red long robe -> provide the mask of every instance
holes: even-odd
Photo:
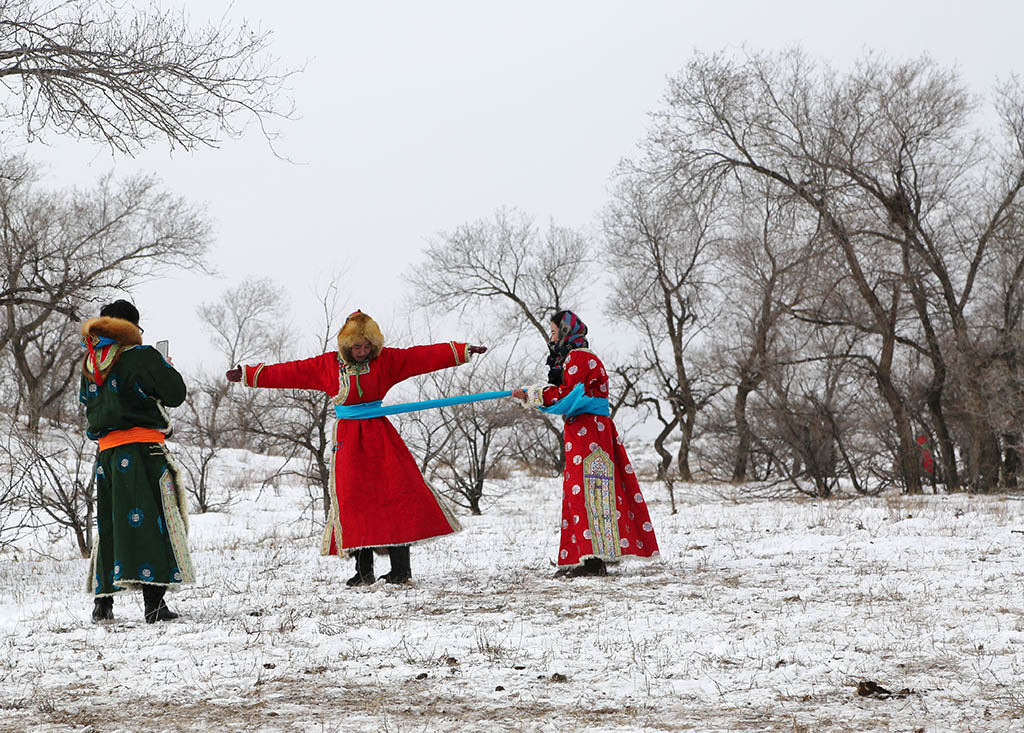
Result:
[[[359,420],[338,419],[333,434],[331,471],[334,489],[321,549],[322,554],[338,555],[340,550],[410,544],[461,530],[459,523],[425,481],[405,443],[386,416]],[[383,347],[378,356],[367,364],[346,364],[335,351],[308,359],[278,364],[245,366],[243,380],[249,387],[317,389],[330,396],[334,405],[351,405],[382,400],[392,386],[410,377],[466,363],[469,356],[466,343],[451,342],[400,349]]]
[[[648,510],[623,443],[611,418],[590,414],[583,414],[566,419],[564,427],[565,463],[559,565],[578,565],[591,556],[614,562],[624,555],[648,557],[658,554],[658,546]],[[576,384],[582,383],[587,396],[608,398],[608,376],[599,358],[590,349],[573,349],[567,356],[563,366],[563,385],[545,387],[533,398],[533,402],[550,405],[567,395]]]

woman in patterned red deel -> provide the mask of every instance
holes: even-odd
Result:
[[[607,575],[606,563],[619,561],[626,555],[649,557],[658,555],[658,545],[647,507],[622,440],[611,418],[594,414],[586,413],[564,419],[565,465],[560,543],[556,576]],[[551,405],[569,394],[574,387],[581,384],[587,396],[608,399],[608,375],[599,357],[589,349],[586,325],[572,311],[558,311],[551,317],[548,384],[514,390],[513,396],[537,407]]]

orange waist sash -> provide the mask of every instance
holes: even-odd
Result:
[[[112,431],[106,435],[98,439],[98,443],[100,451],[131,443],[165,443],[165,434],[153,428],[136,427],[128,429]]]

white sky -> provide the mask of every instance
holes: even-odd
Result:
[[[824,2],[519,1],[343,2],[188,0],[185,4],[196,23],[225,14],[274,30],[272,50],[286,66],[307,66],[290,84],[300,119],[282,124],[278,150],[296,163],[275,158],[257,131],[214,150],[171,154],[159,144],[134,159],[114,158],[102,147],[56,139],[27,146],[31,156],[50,165],[54,185],[92,182],[108,169],[155,171],[172,190],[207,205],[216,225],[216,245],[211,260],[221,277],[177,276],[135,292],[149,339],[170,338],[178,367],[197,367],[207,343],[193,309],[248,276],[271,276],[293,294],[292,315],[298,329],[311,332],[317,313],[309,291],[328,272],[344,271],[345,311],[358,307],[374,315],[385,326],[401,318],[406,288],[400,277],[434,233],[490,214],[499,206],[519,207],[545,225],[548,220],[594,232],[613,168],[621,157],[631,155],[663,93],[666,77],[682,67],[694,51],[741,47],[776,49],[798,44],[813,55],[843,67],[870,48],[898,58],[927,52],[942,63],[957,64],[968,82],[983,93],[997,77],[1022,69],[1020,43],[1024,12],[1017,3],[859,2],[838,7]],[[593,310],[583,315],[592,325],[603,321]]]

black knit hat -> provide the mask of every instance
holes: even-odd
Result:
[[[137,326],[139,323],[140,315],[138,310],[133,304],[126,300],[122,299],[118,300],[103,306],[100,311],[100,316],[116,318],[129,321]]]

